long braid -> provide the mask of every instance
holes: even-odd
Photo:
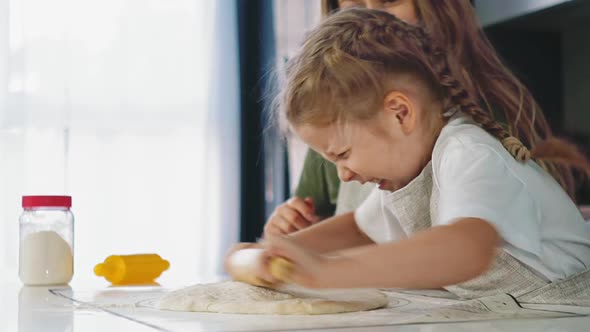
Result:
[[[573,174],[567,171],[573,165],[559,165],[549,161],[536,158],[537,151],[555,143],[560,142],[561,147],[566,147],[568,144],[550,135],[546,140],[542,141],[536,133],[535,127],[531,128],[531,134],[524,137],[534,147],[532,153],[519,138],[520,134],[517,129],[516,123],[509,123],[508,130],[494,120],[493,113],[487,112],[477,104],[469,96],[466,89],[462,86],[461,82],[452,75],[446,54],[432,41],[424,30],[417,28],[413,32],[425,53],[429,54],[432,67],[438,77],[440,84],[445,87],[453,105],[458,105],[463,112],[469,115],[487,131],[501,141],[503,145],[507,150],[517,161],[526,162],[532,157],[541,167],[551,174],[566,191],[570,197],[575,198],[575,184]],[[572,160],[586,160],[571,144],[569,151]],[[578,166],[583,170],[588,168],[587,163],[581,161]],[[541,110],[533,110],[533,120],[525,119],[533,127],[535,111]],[[534,146],[539,142],[542,147],[538,149]],[[515,121],[520,120],[517,115]]]
[[[446,55],[443,51],[436,47],[432,50],[428,43],[423,43],[424,52],[430,53],[432,61],[432,66],[439,80],[439,82],[446,90],[450,98],[453,105],[459,106],[461,111],[469,115],[488,132],[501,141],[504,146],[517,161],[526,162],[531,158],[531,154],[528,148],[516,137],[511,135],[509,130],[504,127],[493,118],[490,112],[486,111],[471,98],[459,80],[453,76],[448,63]]]
[[[426,60],[432,69],[436,78],[450,99],[450,105],[445,105],[444,110],[458,106],[462,112],[469,115],[488,132],[498,139],[517,161],[526,162],[531,158],[531,152],[518,138],[511,135],[510,131],[494,120],[493,115],[477,104],[459,80],[453,75],[445,52],[434,43],[423,29],[385,15],[375,15],[362,22],[365,31],[370,30],[377,39],[385,39],[387,35],[393,33],[401,40],[408,41],[415,43],[417,48],[421,49],[426,56]],[[383,40],[377,40],[375,44],[383,44]]]
[[[546,160],[535,158],[536,151],[544,148],[545,142],[554,142],[559,140],[553,137],[549,131],[545,141],[537,134],[534,125],[535,121],[534,116],[538,109],[532,110],[532,119],[527,116],[522,116],[522,108],[515,118],[508,118],[509,124],[504,126],[495,120],[493,112],[489,107],[485,109],[475,102],[475,96],[471,95],[458,78],[454,76],[446,53],[432,40],[427,32],[420,27],[408,24],[385,14],[377,13],[362,22],[365,31],[369,30],[378,40],[372,42],[373,46],[392,45],[390,40],[386,40],[388,34],[396,35],[398,39],[415,44],[427,57],[424,61],[429,65],[440,85],[449,99],[449,103],[443,107],[443,112],[457,107],[464,113],[471,116],[481,127],[499,140],[510,154],[519,162],[527,162],[532,158],[544,169],[551,174],[566,191],[570,197],[575,198],[575,184],[571,169],[572,165],[559,164]],[[517,121],[524,121],[532,128],[528,134],[518,131]],[[583,160],[583,156],[571,146],[570,152],[571,160],[578,159]],[[532,151],[523,143],[522,138],[533,147]],[[580,163],[580,169],[587,169],[587,164]],[[537,148],[537,143],[541,143],[542,148]],[[368,48],[375,50],[375,46]],[[562,148],[568,144],[561,144]]]

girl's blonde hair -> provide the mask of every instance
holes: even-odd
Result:
[[[360,9],[349,9],[329,17],[309,35],[300,51],[287,65],[286,84],[280,96],[281,112],[292,125],[297,126],[305,124],[324,125],[341,120],[369,120],[376,114],[386,94],[400,76],[411,76],[416,84],[427,87],[431,97],[441,101],[443,112],[457,108],[469,115],[484,129],[501,141],[508,151],[519,161],[525,162],[532,157],[549,171],[572,197],[574,190],[572,168],[578,168],[590,173],[590,165],[576,147],[552,136],[550,130],[542,131],[536,124],[547,126],[542,114],[537,108],[531,114],[524,106],[535,107],[534,100],[530,98],[531,105],[523,103],[522,95],[529,92],[519,83],[521,97],[518,102],[493,103],[502,105],[509,124],[507,128],[495,121],[490,110],[484,110],[479,102],[484,96],[478,85],[474,84],[465,70],[456,70],[461,67],[452,62],[453,56],[449,55],[423,28],[410,25],[383,11]],[[522,139],[532,148],[531,152],[521,141]],[[544,132],[543,141],[539,132]]]

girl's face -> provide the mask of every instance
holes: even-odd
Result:
[[[344,9],[355,7],[361,7],[371,9],[383,10],[410,24],[417,24],[418,20],[415,6],[414,5],[414,0],[339,0],[339,8]]]
[[[432,149],[438,133],[442,127],[442,123],[426,117],[433,112],[423,112],[417,108],[422,107],[402,94],[394,94],[393,101],[387,102],[392,93],[385,98],[384,107],[372,120],[364,122],[348,122],[344,124],[335,123],[327,126],[303,125],[294,128],[296,132],[306,144],[336,165],[339,177],[342,181],[374,182],[382,190],[395,191],[405,186],[420,173],[431,157]]]

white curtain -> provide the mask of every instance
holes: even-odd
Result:
[[[239,224],[239,140],[237,47],[235,1],[165,0],[0,0],[0,268],[16,271],[18,252],[18,217],[21,211],[20,198],[23,194],[69,194],[73,196],[73,211],[75,215],[75,280],[92,279],[92,267],[108,255],[154,252],[171,261],[171,269],[163,275],[163,282],[182,283],[209,278],[221,272],[221,257],[228,245],[237,240]]]

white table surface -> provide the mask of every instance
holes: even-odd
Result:
[[[166,327],[156,328],[102,311],[79,307],[67,299],[53,295],[47,290],[54,287],[24,287],[16,278],[12,279],[8,278],[0,281],[0,331],[38,332],[51,331],[127,331],[131,332],[140,331],[157,331],[166,330]],[[521,331],[525,332],[552,331],[590,331],[590,317],[577,317],[573,318],[541,319],[490,321],[459,323],[406,325],[358,328],[309,330],[314,331],[341,330],[353,332],[360,331],[380,332],[384,331],[419,332],[426,331],[430,332],[465,331]],[[107,283],[98,281],[85,282],[75,280],[71,284],[71,289],[106,289]]]

